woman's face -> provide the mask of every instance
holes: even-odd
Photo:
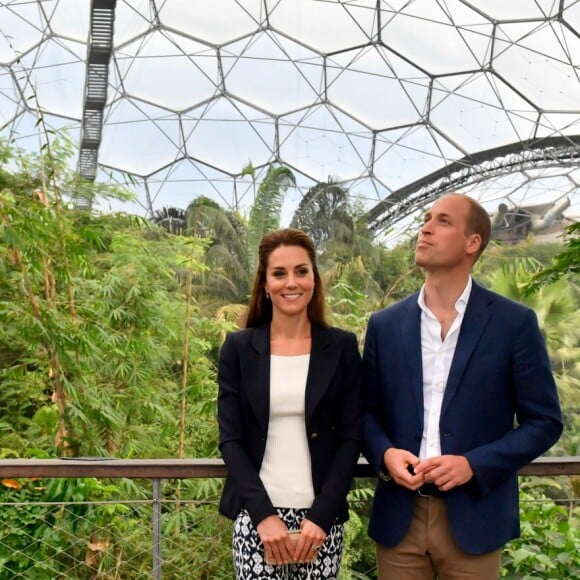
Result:
[[[288,316],[304,314],[313,294],[315,285],[313,267],[307,252],[300,246],[279,246],[270,254],[266,270],[266,277],[265,290],[269,293],[274,313],[282,314]]]

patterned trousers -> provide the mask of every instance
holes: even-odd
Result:
[[[264,560],[264,547],[254,526],[247,512],[242,510],[234,523],[232,547],[234,566],[237,580],[335,580],[338,575],[343,547],[343,536],[344,528],[343,524],[337,524],[332,527],[322,546],[318,552],[318,557],[310,563],[274,566],[266,564]],[[289,529],[300,529],[300,523],[307,513],[308,509],[282,508],[277,508],[278,515]]]

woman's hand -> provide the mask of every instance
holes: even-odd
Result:
[[[295,545],[294,549],[293,558],[294,562],[305,562],[313,560],[317,555],[319,550],[326,538],[326,534],[323,529],[308,519],[304,518],[301,523],[300,528],[300,536]]]
[[[266,560],[277,565],[287,564],[293,562],[293,544],[285,524],[278,516],[272,515],[267,517],[258,524],[256,528],[264,547],[265,555]]]

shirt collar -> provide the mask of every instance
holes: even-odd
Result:
[[[456,301],[455,306],[456,311],[460,314],[464,313],[469,299],[472,287],[472,279],[469,275],[467,283],[462,293]],[[423,285],[420,290],[417,302],[419,306],[423,312],[431,312],[425,304],[425,285]]]

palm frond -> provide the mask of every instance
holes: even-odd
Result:
[[[287,189],[295,184],[295,176],[289,168],[281,166],[271,166],[259,187],[257,194],[250,212],[248,227],[248,264],[252,270],[257,262],[258,249],[261,238],[267,232],[278,229],[280,225],[280,216],[284,195]]]

